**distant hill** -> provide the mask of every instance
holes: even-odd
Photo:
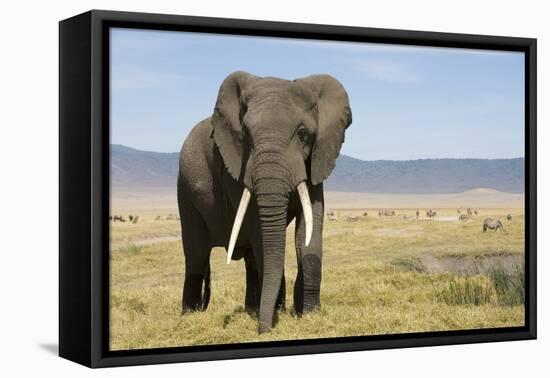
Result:
[[[341,155],[337,161],[337,166],[327,181],[327,187],[335,191],[379,192],[388,193],[455,193],[477,188],[489,188],[504,192],[524,192],[524,158],[504,159],[425,159],[405,161],[390,161],[386,160],[372,161],[364,161],[347,156]]]
[[[524,158],[504,159],[425,159],[405,161],[392,161],[388,160],[368,161],[359,160],[342,154],[338,159],[335,169],[325,184],[325,190],[334,191],[394,193],[456,193],[478,188],[489,188],[503,192],[523,193],[524,189]],[[162,153],[142,151],[120,145],[111,145],[111,182],[114,187],[165,187],[175,186],[178,168],[179,153]]]
[[[160,187],[175,186],[178,171],[179,159],[179,153],[163,153],[143,151],[120,145],[111,145],[111,181],[112,185],[121,187],[142,186],[156,186]]]

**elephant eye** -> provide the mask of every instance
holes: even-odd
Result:
[[[301,141],[301,142],[305,143],[305,142],[307,138],[307,132],[304,126],[300,126],[297,131],[298,136]]]

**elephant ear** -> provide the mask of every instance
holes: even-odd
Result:
[[[231,74],[224,80],[220,87],[213,115],[211,119],[213,129],[212,136],[227,169],[231,176],[236,180],[242,182],[248,157],[248,151],[244,151],[242,120],[246,111],[246,105],[242,100],[242,93],[257,77],[245,72],[239,71]]]
[[[352,114],[347,93],[339,81],[329,75],[313,75],[305,78],[296,80],[296,82],[306,86],[313,92],[314,96],[317,100],[318,118],[318,129],[311,156],[311,181],[314,186],[324,181],[331,173],[335,166],[343,142],[345,137],[345,131],[352,121]]]

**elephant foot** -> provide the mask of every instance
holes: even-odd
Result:
[[[317,303],[318,304],[310,304],[312,305],[305,304],[301,307],[294,307],[294,314],[300,317],[309,313],[312,313],[320,310],[321,306]]]
[[[273,327],[276,322],[275,320],[272,324],[265,323],[263,322],[259,322],[259,334],[263,334],[266,333],[271,332]],[[274,317],[275,319],[277,316],[277,312],[275,312]]]
[[[202,306],[190,306],[186,304],[183,304],[181,314],[184,315],[189,314],[195,312],[201,311],[202,310]]]
[[[260,324],[259,329],[259,334],[264,334],[270,332],[271,332],[272,328],[271,326],[264,325]]]
[[[245,312],[250,315],[255,316],[257,316],[259,311],[259,309],[258,305],[252,304],[245,304]]]
[[[286,308],[286,282],[285,277],[283,272],[283,275],[281,283],[281,284],[276,302],[275,306],[275,310],[280,310],[284,311]]]
[[[321,258],[318,256],[313,254],[309,254],[304,256],[299,267],[294,290],[294,309],[296,314],[300,316],[304,314],[318,310],[320,307],[320,295],[321,273]]]
[[[273,328],[277,324],[279,319],[279,315],[277,310],[275,310],[272,317],[272,321],[271,322],[259,321],[259,334],[271,332]]]
[[[210,297],[210,274],[202,275],[192,275],[186,276],[184,284],[182,306],[182,314],[193,312],[206,310]],[[204,284],[204,293],[203,290],[203,282]]]
[[[320,310],[320,305],[319,300],[314,300],[309,303],[305,302],[303,308],[302,313],[301,315],[313,312]]]

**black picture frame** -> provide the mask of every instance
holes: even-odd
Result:
[[[536,298],[536,39],[339,26],[289,23],[93,10],[59,22],[59,170],[60,174],[59,211],[59,356],[90,367],[100,367],[320,353],[534,339],[537,333]],[[520,51],[525,53],[525,249],[526,286],[525,325],[521,327],[335,338],[151,349],[128,351],[108,351],[108,300],[109,225],[106,221],[109,211],[109,33],[111,27],[295,38],[494,50]]]

